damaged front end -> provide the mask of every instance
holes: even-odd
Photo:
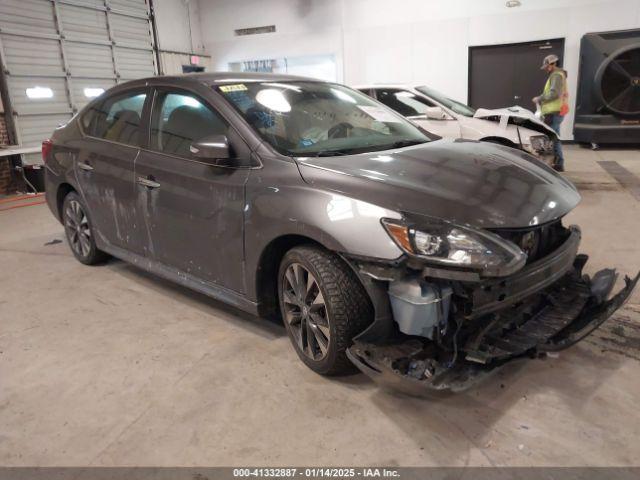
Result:
[[[577,253],[581,235],[577,227],[564,228],[559,221],[542,227],[494,232],[521,248],[527,255],[526,264],[514,272],[500,271],[488,276],[460,269],[421,264],[409,255],[401,265],[385,266],[362,260],[353,260],[374,302],[376,317],[373,323],[355,339],[346,354],[360,370],[379,383],[413,393],[434,390],[460,391],[466,389],[505,363],[518,358],[535,358],[548,352],[564,349],[581,340],[597,328],[625,302],[638,282],[639,274],[632,279],[625,277],[625,287],[609,298],[617,277],[615,270],[605,269],[590,277],[582,272],[588,256]]]

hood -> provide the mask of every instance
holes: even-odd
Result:
[[[459,224],[485,228],[514,228],[538,225],[560,218],[573,209],[580,202],[580,195],[572,184],[550,168],[521,151],[493,144],[458,139],[454,140],[440,140],[416,146],[393,150],[345,156],[296,158],[303,180],[317,188],[333,191],[395,211],[436,217]]]
[[[473,118],[495,121],[500,123],[504,128],[508,124],[512,124],[526,128],[548,135],[552,138],[556,138],[557,134],[531,111],[519,106],[497,109],[489,109],[479,108],[475,113]]]

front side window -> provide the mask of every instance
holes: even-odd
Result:
[[[191,144],[212,135],[227,135],[228,126],[224,120],[209,107],[194,96],[188,93],[181,93],[161,92],[154,108],[154,112],[151,130],[151,149],[168,154],[186,157],[192,157],[190,150]]]
[[[396,89],[378,89],[376,92],[377,99],[382,103],[406,117],[412,117],[426,115],[427,108],[435,106],[435,104],[409,91]]]
[[[106,99],[101,102],[91,106],[82,117],[82,124],[85,131],[90,136],[134,146],[139,146],[141,137],[141,120],[146,96],[145,92],[136,91],[119,94]]]
[[[281,153],[291,156],[314,156],[343,155],[382,150],[423,143],[431,140],[427,134],[391,110],[381,105],[362,93],[337,84],[308,81],[284,81],[280,82],[250,82],[222,85],[216,88],[223,96],[265,140]]]

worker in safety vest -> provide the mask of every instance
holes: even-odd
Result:
[[[560,126],[564,117],[568,111],[568,96],[566,78],[568,73],[557,65],[559,59],[556,55],[552,54],[544,58],[541,69],[546,70],[549,74],[543,93],[539,96],[533,98],[533,102],[540,105],[542,115],[545,123],[555,131],[558,135],[554,142],[555,161],[553,167],[558,171],[564,171],[564,160],[561,143],[559,138],[560,130]]]

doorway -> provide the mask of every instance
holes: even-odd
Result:
[[[559,57],[559,65],[563,66],[564,46],[564,38],[512,44],[469,47],[469,78],[468,103],[475,108],[503,108],[517,105],[531,110],[535,108],[530,100],[541,93],[547,78],[547,73],[540,69],[543,60],[547,55],[554,54]]]

